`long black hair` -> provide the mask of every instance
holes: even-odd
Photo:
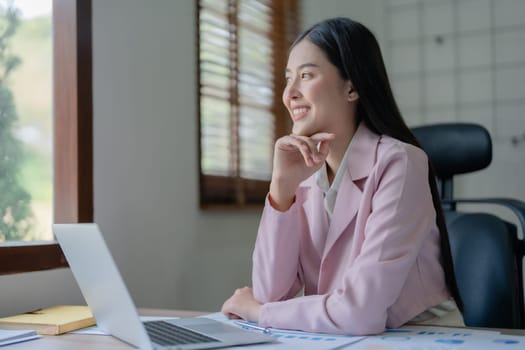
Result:
[[[415,136],[410,130],[403,119],[393,95],[380,49],[377,40],[370,30],[360,23],[347,18],[339,18],[326,19],[314,25],[298,36],[292,45],[292,48],[305,38],[322,50],[330,62],[337,68],[342,79],[351,81],[353,87],[357,92],[359,97],[356,112],[357,122],[362,121],[369,129],[378,134],[384,134],[415,146],[421,148]],[[446,283],[459,309],[463,312],[463,304],[456,283],[448,235],[435,178],[435,173],[429,160],[429,170],[428,179],[436,215],[436,223],[440,233],[441,252]]]

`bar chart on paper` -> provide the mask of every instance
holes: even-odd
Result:
[[[274,349],[281,344],[283,349],[295,349],[308,350],[339,349],[350,345],[363,339],[363,337],[351,336],[341,336],[324,334],[272,329],[262,331],[274,337],[279,344],[261,344],[257,346],[257,349]],[[254,329],[249,326],[243,325],[238,322],[235,323],[246,330]]]
[[[498,332],[486,331],[481,331],[466,329],[458,329],[442,327],[406,326],[400,329],[386,330],[383,334],[375,336],[370,336],[360,342],[349,347],[349,349],[356,350],[411,350],[415,349],[436,350],[450,350],[454,349],[477,350],[521,349],[525,348],[525,337],[503,335]]]
[[[282,348],[287,349],[316,350],[324,350],[344,348],[365,338],[354,336],[331,335],[327,334],[284,330],[271,328],[269,329],[261,327],[254,323],[249,322],[229,320],[222,314],[215,313],[205,316],[216,320],[229,323],[241,328],[251,331],[256,331],[265,333],[272,336],[276,339],[276,343],[268,344],[259,344],[255,346],[237,347],[237,349],[248,349],[265,350]]]

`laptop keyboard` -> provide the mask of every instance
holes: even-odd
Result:
[[[177,345],[201,343],[218,342],[219,340],[190,330],[165,321],[149,321],[144,323],[147,332],[152,342],[156,343],[163,346]]]

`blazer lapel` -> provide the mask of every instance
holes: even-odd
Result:
[[[328,226],[327,218],[326,216],[322,192],[317,186],[313,185],[314,181],[309,180],[303,185],[307,191],[307,199],[304,201],[303,206],[305,213],[307,213],[306,218],[310,232],[315,234],[311,235],[312,244],[313,244],[321,259],[324,250],[326,235],[321,234]]]
[[[356,216],[361,203],[362,191],[355,183],[359,180],[367,179],[376,161],[376,150],[379,142],[380,136],[372,132],[362,123],[361,123],[353,137],[350,148],[347,164],[341,164],[341,166],[346,166],[346,171],[342,180],[337,196],[331,223],[328,234],[323,255],[323,261],[329,253],[336,241]]]
[[[345,176],[341,184],[341,186],[338,192],[333,214],[327,237],[323,255],[323,261],[337,240],[356,215],[360,204],[362,192],[354,183],[349,176]],[[351,198],[350,201],[347,199]]]

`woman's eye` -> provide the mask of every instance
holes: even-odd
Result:
[[[291,82],[291,78],[289,77],[285,77],[285,82],[287,83]]]
[[[302,73],[301,76],[302,79],[310,78],[311,76],[311,74],[306,72],[304,73]]]

